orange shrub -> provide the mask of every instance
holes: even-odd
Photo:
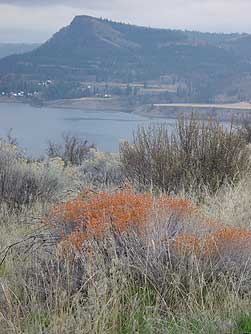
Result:
[[[171,212],[179,216],[180,217],[187,217],[193,215],[195,215],[198,210],[198,209],[190,200],[181,198],[173,198],[169,196],[165,195],[163,195],[154,202],[154,211],[157,212],[158,216],[161,218],[163,218]]]
[[[244,249],[248,247],[251,248],[251,233],[246,229],[240,229],[232,227],[223,227],[218,230],[207,233],[201,238],[194,235],[182,234],[177,237],[175,241],[175,247],[179,254],[188,255],[193,253],[199,256],[211,256],[223,253],[227,249]]]
[[[138,233],[143,235],[150,223],[158,224],[161,220],[174,215],[179,218],[178,221],[184,223],[178,231],[178,235],[174,235],[173,240],[171,241],[167,231],[165,231],[161,242],[171,242],[174,248],[179,255],[184,255],[195,254],[199,256],[213,256],[223,252],[227,249],[243,249],[248,246],[251,250],[251,233],[245,229],[239,229],[232,227],[226,227],[218,222],[209,220],[205,217],[201,216],[197,207],[190,201],[186,199],[175,198],[165,195],[156,200],[153,197],[150,193],[136,194],[130,187],[122,191],[108,192],[98,192],[86,191],[81,194],[75,199],[59,205],[53,208],[49,216],[48,222],[56,227],[61,229],[61,240],[69,242],[71,246],[80,251],[86,241],[92,239],[100,240],[106,238],[110,232],[115,232],[121,234],[129,233],[132,229]]]
[[[240,229],[232,227],[224,227],[219,230],[207,235],[205,238],[204,244],[204,248],[206,249],[208,254],[220,253],[225,249],[229,247],[235,248],[239,247],[243,248],[250,247],[251,235],[251,233],[246,229]]]
[[[126,233],[135,228],[140,234],[147,227],[153,212],[159,216],[163,217],[171,212],[183,217],[194,212],[195,208],[189,200],[172,198],[168,196],[163,196],[158,200],[155,201],[151,193],[135,194],[131,188],[128,189],[111,193],[105,192],[100,192],[96,193],[89,191],[84,192],[75,199],[64,204],[61,204],[53,208],[49,217],[49,223],[62,228],[62,239],[66,239],[70,241],[74,247],[80,250],[86,240],[91,238],[100,239],[105,238],[110,231],[115,231],[121,234]],[[70,227],[70,233],[65,233],[67,226]]]
[[[199,254],[201,251],[201,243],[199,239],[196,235],[184,234],[180,234],[175,240],[175,248],[181,256],[182,255],[188,255],[192,253],[197,254]]]

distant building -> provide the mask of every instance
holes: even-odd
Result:
[[[168,74],[163,74],[165,75],[161,75],[160,78],[160,83],[162,84],[166,84],[170,85],[175,83],[176,79],[176,76]]]

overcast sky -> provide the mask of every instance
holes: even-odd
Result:
[[[68,25],[75,15],[80,15],[82,14],[108,18],[115,20],[149,26],[169,28],[195,30],[217,32],[251,32],[251,0],[0,0],[0,42],[42,42],[48,39],[51,35],[62,27]]]

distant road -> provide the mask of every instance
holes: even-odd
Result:
[[[219,109],[226,109],[247,110],[251,110],[251,103],[247,102],[238,102],[240,103],[226,104],[199,104],[183,103],[171,104],[173,103],[167,104],[155,104],[152,106],[156,107],[160,107],[166,108],[170,107],[185,108],[206,108],[210,109],[214,108]]]

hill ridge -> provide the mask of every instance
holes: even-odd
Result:
[[[162,76],[169,77],[172,82],[177,82],[180,88],[179,93],[185,95],[187,99],[212,100],[221,94],[231,94],[237,96],[238,85],[232,85],[232,82],[240,83],[244,80],[249,83],[248,75],[251,71],[251,35],[245,34],[223,34],[192,32],[187,31],[147,27],[121,23],[106,19],[102,19],[86,15],[77,15],[70,24],[57,32],[45,43],[33,51],[21,55],[8,57],[0,61],[0,79],[10,74],[30,79],[77,80],[84,81],[91,78],[97,81],[112,81],[131,82],[155,80],[159,81]]]

